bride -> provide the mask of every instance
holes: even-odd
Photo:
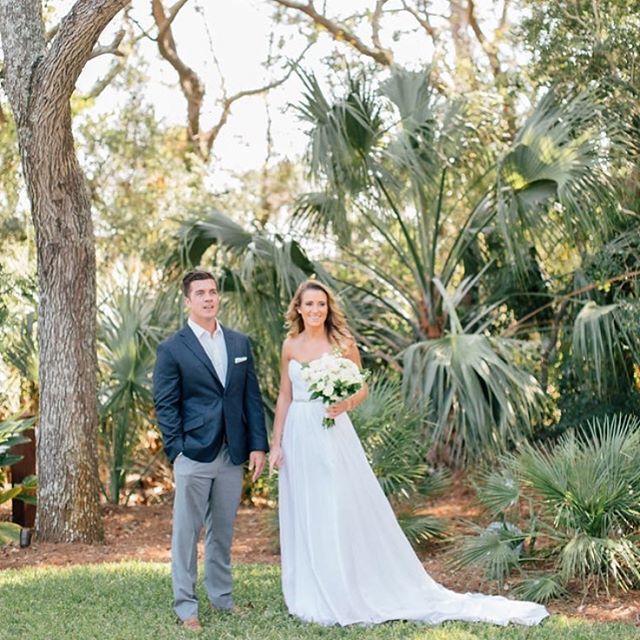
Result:
[[[289,612],[305,621],[328,625],[370,624],[399,619],[435,624],[447,620],[481,621],[504,625],[511,622],[527,625],[537,624],[549,614],[544,607],[534,603],[509,600],[500,596],[455,593],[438,584],[428,575],[399,526],[392,509],[370,467],[347,413],[367,397],[366,386],[350,397],[328,407],[318,400],[312,400],[300,373],[303,365],[337,349],[360,366],[359,352],[335,297],[325,285],[315,280],[307,280],[300,285],[287,310],[289,332],[282,348],[281,384],[275,413],[270,469],[279,468],[279,508],[283,593]],[[324,415],[336,419],[333,427],[325,428],[322,423]]]

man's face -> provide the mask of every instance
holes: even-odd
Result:
[[[211,279],[193,281],[190,285],[189,295],[185,299],[185,304],[189,310],[191,319],[200,324],[209,322],[216,318],[219,305],[219,295],[215,281]]]

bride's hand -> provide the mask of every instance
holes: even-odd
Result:
[[[351,408],[350,399],[348,398],[341,401],[331,405],[327,406],[326,410],[326,414],[328,418],[332,418],[334,419],[341,414],[350,410]]]
[[[269,454],[269,472],[270,476],[273,474],[274,470],[281,467],[283,463],[284,459],[283,453],[281,447],[277,446],[273,446]]]

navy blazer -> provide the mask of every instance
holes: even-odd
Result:
[[[211,462],[218,454],[226,435],[230,457],[234,464],[241,464],[247,460],[250,451],[269,451],[262,401],[248,337],[238,332],[222,327],[228,358],[225,386],[221,383],[210,360],[195,334],[188,325],[159,344],[154,372],[154,400],[158,424],[163,436],[164,449],[171,463],[181,453],[195,461]]]

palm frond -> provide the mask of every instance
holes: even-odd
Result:
[[[566,235],[586,239],[608,234],[611,216],[596,214],[604,208],[615,207],[611,185],[605,168],[608,155],[606,137],[601,134],[604,124],[596,97],[588,92],[563,101],[551,90],[538,104],[516,136],[513,147],[501,160],[497,191],[499,199],[499,216],[503,235],[507,239],[511,257],[518,266],[526,256],[517,250],[527,246],[526,234],[548,233],[550,225],[555,225]]]
[[[497,470],[493,470],[481,476],[479,485],[477,489],[478,498],[483,505],[494,516],[516,508],[521,497],[521,489],[515,466],[515,460],[512,456],[501,459]]]
[[[374,99],[371,87],[364,76],[349,77],[346,91],[344,97],[327,99],[314,75],[300,73],[306,90],[301,103],[297,108],[301,118],[312,125],[308,155],[310,170],[313,176],[326,178],[335,192],[354,194],[370,185],[368,156],[374,148],[379,137],[381,122],[379,103]]]
[[[594,388],[598,395],[602,396],[610,389],[612,384],[616,386],[620,378],[630,378],[629,367],[625,362],[628,353],[636,362],[640,362],[640,352],[637,337],[630,334],[621,318],[621,303],[599,305],[593,301],[588,301],[577,314],[572,333],[572,357],[576,373],[589,387]]]
[[[428,515],[421,515],[415,512],[406,513],[402,512],[398,516],[398,522],[405,535],[414,546],[444,538],[447,532],[447,528],[444,522],[439,518]]]
[[[522,547],[525,538],[521,532],[513,531],[505,525],[500,523],[494,523],[498,526],[483,529],[475,527],[480,535],[464,537],[461,548],[457,548],[451,566],[459,568],[474,566],[481,568],[488,579],[495,580],[501,585],[514,568],[518,567],[521,561]]]
[[[604,538],[593,537],[583,532],[577,532],[563,548],[559,561],[559,572],[565,582],[574,579],[578,579],[585,585],[591,584],[602,585],[607,589],[609,583],[613,583],[625,591],[631,589],[640,584],[640,550],[638,546],[638,539],[626,538],[622,539]]]
[[[0,524],[0,546],[7,543],[15,543],[19,542],[20,538],[20,533],[22,528],[20,525],[10,522],[6,522],[2,521]]]
[[[616,531],[633,529],[640,524],[640,506],[636,496],[640,494],[640,420],[635,416],[616,415],[603,421],[594,421],[585,436],[579,436],[572,432],[565,434],[553,449],[537,448],[526,444],[518,462],[523,481],[545,500],[546,505],[554,515],[554,526],[571,531],[581,531],[594,538],[605,538]]]
[[[516,365],[514,345],[505,339],[492,338],[482,335],[460,333],[414,344],[404,352],[404,391],[410,400],[424,406],[428,400],[428,414],[435,423],[434,440],[436,444],[449,450],[453,462],[459,463],[485,455],[492,456],[506,450],[509,446],[522,441],[532,432],[532,428],[541,418],[545,399],[539,384],[534,377]]]
[[[400,118],[397,137],[389,145],[386,155],[393,163],[407,171],[420,182],[429,181],[433,184],[439,179],[441,159],[438,154],[441,132],[441,128],[436,109],[437,96],[430,78],[430,71],[413,71],[397,69],[381,86],[381,93],[389,99],[396,107]]]
[[[563,585],[561,577],[557,574],[541,574],[529,575],[516,585],[513,589],[513,593],[521,599],[545,604],[552,600],[564,597],[567,593],[566,589]]]
[[[37,313],[32,312],[25,315],[20,323],[19,330],[6,347],[3,353],[3,359],[17,370],[22,378],[31,382],[37,384],[38,380],[38,367],[39,360],[36,339]]]
[[[169,320],[166,309],[158,304],[152,288],[148,287],[141,277],[139,268],[129,263],[123,270],[114,272],[111,288],[104,293],[99,309],[98,354],[101,371],[99,394],[100,435],[102,444],[102,452],[109,470],[108,490],[104,491],[112,502],[118,503],[126,475],[132,468],[134,461],[133,454],[144,430],[152,426],[151,416],[153,406],[151,376],[157,345],[174,323]]]

